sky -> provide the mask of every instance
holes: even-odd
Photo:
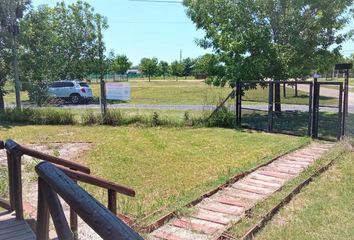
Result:
[[[85,0],[94,7],[96,12],[108,18],[109,27],[104,33],[104,39],[107,50],[113,50],[117,54],[125,54],[132,61],[134,65],[138,65],[142,57],[156,57],[160,60],[171,62],[175,60],[179,60],[181,49],[183,58],[189,57],[194,58],[211,51],[200,48],[194,41],[203,37],[205,33],[201,30],[197,30],[193,22],[186,16],[186,10],[182,4],[176,3],[166,3],[144,2],[125,0]],[[349,41],[343,45],[342,55],[349,56],[354,52],[354,41]],[[58,0],[32,0],[32,3],[35,7],[42,4],[54,5]],[[65,0],[68,4],[76,1],[74,0]],[[349,25],[354,27],[354,22]]]

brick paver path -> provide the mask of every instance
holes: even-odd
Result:
[[[332,146],[332,144],[325,144],[313,143],[306,147],[281,157],[277,159],[273,162],[255,171],[228,187],[205,199],[190,209],[188,216],[185,216],[173,219],[166,224],[149,234],[148,239],[153,240],[161,239],[168,240],[204,240],[215,239],[219,236],[233,224],[237,222],[244,216],[246,211],[254,206],[258,202],[264,200],[275,192],[281,189],[284,184],[296,177],[317,159],[324,155]]]

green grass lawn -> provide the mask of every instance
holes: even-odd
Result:
[[[334,166],[308,186],[289,204],[283,209],[275,217],[255,239],[260,240],[292,239],[295,240],[306,239],[310,240],[321,239],[353,239],[354,233],[354,207],[353,203],[354,195],[354,153],[347,152],[346,154],[337,159]]]
[[[132,99],[128,103],[137,104],[181,104],[216,105],[225,99],[232,90],[228,87],[218,87],[210,86],[199,80],[178,81],[166,80],[153,80],[149,82],[146,80],[130,80]],[[268,88],[263,88],[258,85],[257,89],[246,91],[243,99],[245,104],[253,104],[268,103]],[[295,93],[294,89],[288,88],[286,90],[286,97],[284,97],[282,92],[282,103],[293,104],[308,104],[308,94],[299,90],[298,97],[294,97]],[[15,103],[15,97],[12,86],[8,85],[8,89],[11,90],[5,97],[6,103]],[[100,96],[100,91],[99,84],[93,82],[91,86],[96,97]],[[336,102],[336,100],[331,98],[321,98],[321,104],[332,104]],[[21,96],[23,101],[28,101],[28,96],[26,92],[22,92]],[[234,100],[230,100],[229,103],[234,105]]]
[[[240,131],[212,128],[150,128],[128,127],[111,127],[99,126],[91,127],[69,126],[62,127],[56,126],[10,126],[0,128],[1,139],[12,138],[21,143],[42,143],[75,141],[93,142],[92,150],[79,157],[80,162],[91,167],[93,174],[100,176],[112,181],[130,186],[137,191],[137,195],[134,199],[118,196],[119,211],[130,215],[139,220],[145,216],[157,210],[162,209],[157,214],[145,220],[145,223],[172,210],[177,209],[209,190],[217,186],[230,177],[266,161],[277,155],[298,147],[303,144],[307,143],[309,139],[247,131]],[[101,200],[106,201],[106,192],[89,187],[90,191]]]

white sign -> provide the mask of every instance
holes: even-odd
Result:
[[[126,101],[130,100],[131,94],[131,88],[129,83],[123,83],[109,82],[107,83],[106,84],[106,98],[109,100],[121,100]]]

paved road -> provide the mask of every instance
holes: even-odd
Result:
[[[212,105],[173,105],[151,104],[110,104],[107,108],[116,109],[135,109],[158,110],[172,110],[191,111],[214,110],[216,106]],[[282,110],[285,111],[308,111],[309,107],[306,105],[282,104]],[[64,105],[60,108],[69,109],[98,109],[101,107],[95,103],[90,105]],[[250,105],[243,105],[243,109],[251,109],[267,111],[269,106],[266,104],[252,104]],[[336,112],[339,110],[334,106],[323,106],[320,111],[332,112]],[[234,106],[229,106],[230,109],[234,109]],[[354,105],[352,109],[354,113]]]
[[[177,105],[165,104],[111,104],[107,106],[111,109],[132,109],[155,110],[170,110],[191,111],[215,110],[215,105],[204,105],[182,104]],[[309,109],[307,105],[282,104],[282,111],[308,111]],[[100,105],[96,104],[84,105],[76,105],[67,104],[60,106],[60,108],[67,109],[99,109]],[[268,107],[267,103],[253,104],[247,104],[249,103],[243,105],[243,108],[267,111]],[[338,97],[338,90],[321,87],[321,96],[334,97]],[[349,93],[349,112],[354,114],[354,93]],[[333,112],[338,112],[338,108],[335,106],[320,107],[320,111]],[[305,92],[308,92],[308,86],[298,85],[298,89]],[[36,107],[33,105],[27,105],[27,107]],[[234,106],[230,106],[230,109],[234,109]],[[15,107],[13,106],[6,106],[9,107]]]

